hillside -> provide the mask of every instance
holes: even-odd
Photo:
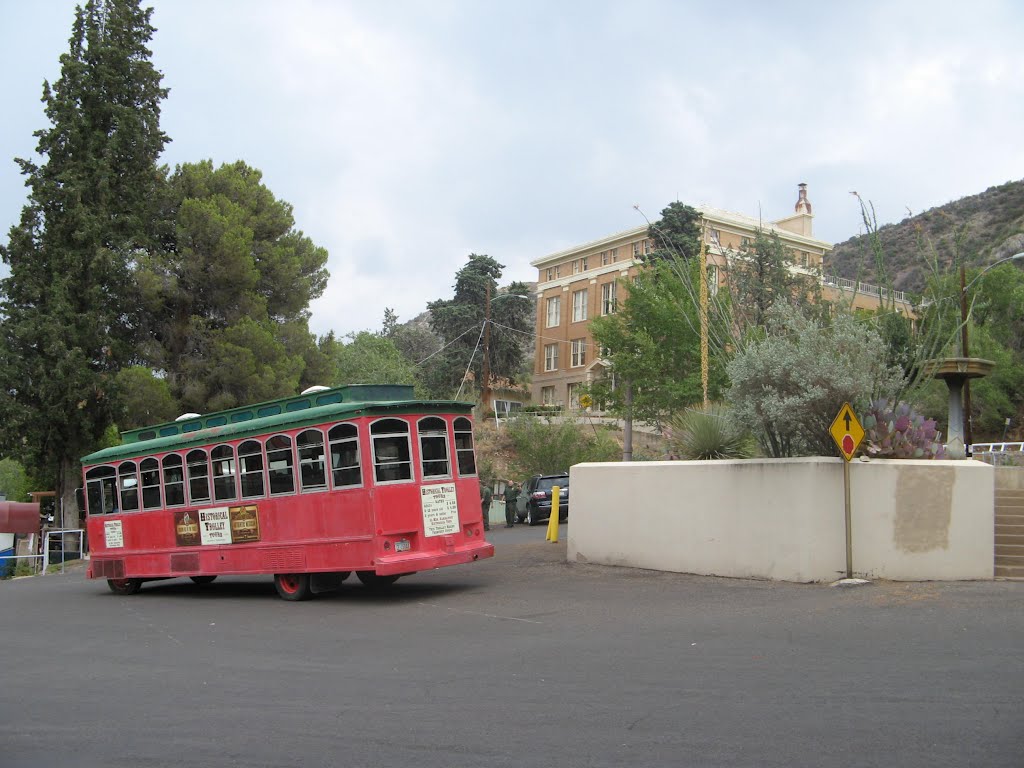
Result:
[[[897,290],[920,292],[931,270],[929,264],[934,257],[942,270],[964,259],[967,265],[981,266],[1024,250],[1024,180],[1007,183],[907,218],[898,223],[881,226],[878,231],[889,279]],[[826,259],[825,272],[874,284],[885,283],[877,273],[876,264],[866,235],[859,235],[837,245]]]

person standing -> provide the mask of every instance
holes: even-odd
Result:
[[[481,482],[481,495],[482,515],[484,528],[485,532],[490,530],[489,519],[490,508],[493,497],[493,493],[488,483]]]
[[[519,489],[515,482],[510,480],[505,487],[504,496],[505,510],[506,528],[514,527],[516,516],[516,504],[518,497]]]

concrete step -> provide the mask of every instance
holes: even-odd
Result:
[[[1014,555],[1010,554],[1006,555],[1000,554],[995,554],[995,565],[1000,566],[998,565],[1017,566],[1024,567],[1024,555]]]
[[[1008,523],[997,521],[994,528],[996,535],[1019,535],[1024,534],[1024,524],[1018,523],[1019,524]]]
[[[1024,526],[1024,515],[1012,515],[1000,514],[997,512],[994,519],[996,525],[1020,526]]]
[[[1004,534],[1000,534],[997,529],[995,537],[995,543],[997,550],[1003,546],[1019,546],[1024,548],[1024,533]]]
[[[1016,566],[996,565],[994,571],[994,578],[1003,578],[1024,579],[1024,566]]]

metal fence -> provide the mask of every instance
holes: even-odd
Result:
[[[1024,442],[997,442],[993,443],[976,443],[972,445],[972,454],[973,458],[998,466],[1024,466]]]

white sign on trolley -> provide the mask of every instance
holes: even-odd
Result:
[[[459,519],[455,483],[450,483],[442,484],[421,486],[421,499],[424,533],[426,537],[449,535],[459,532]]]
[[[104,541],[105,545],[108,549],[115,548],[121,548],[124,546],[122,521],[118,520],[108,520],[104,522]]]

